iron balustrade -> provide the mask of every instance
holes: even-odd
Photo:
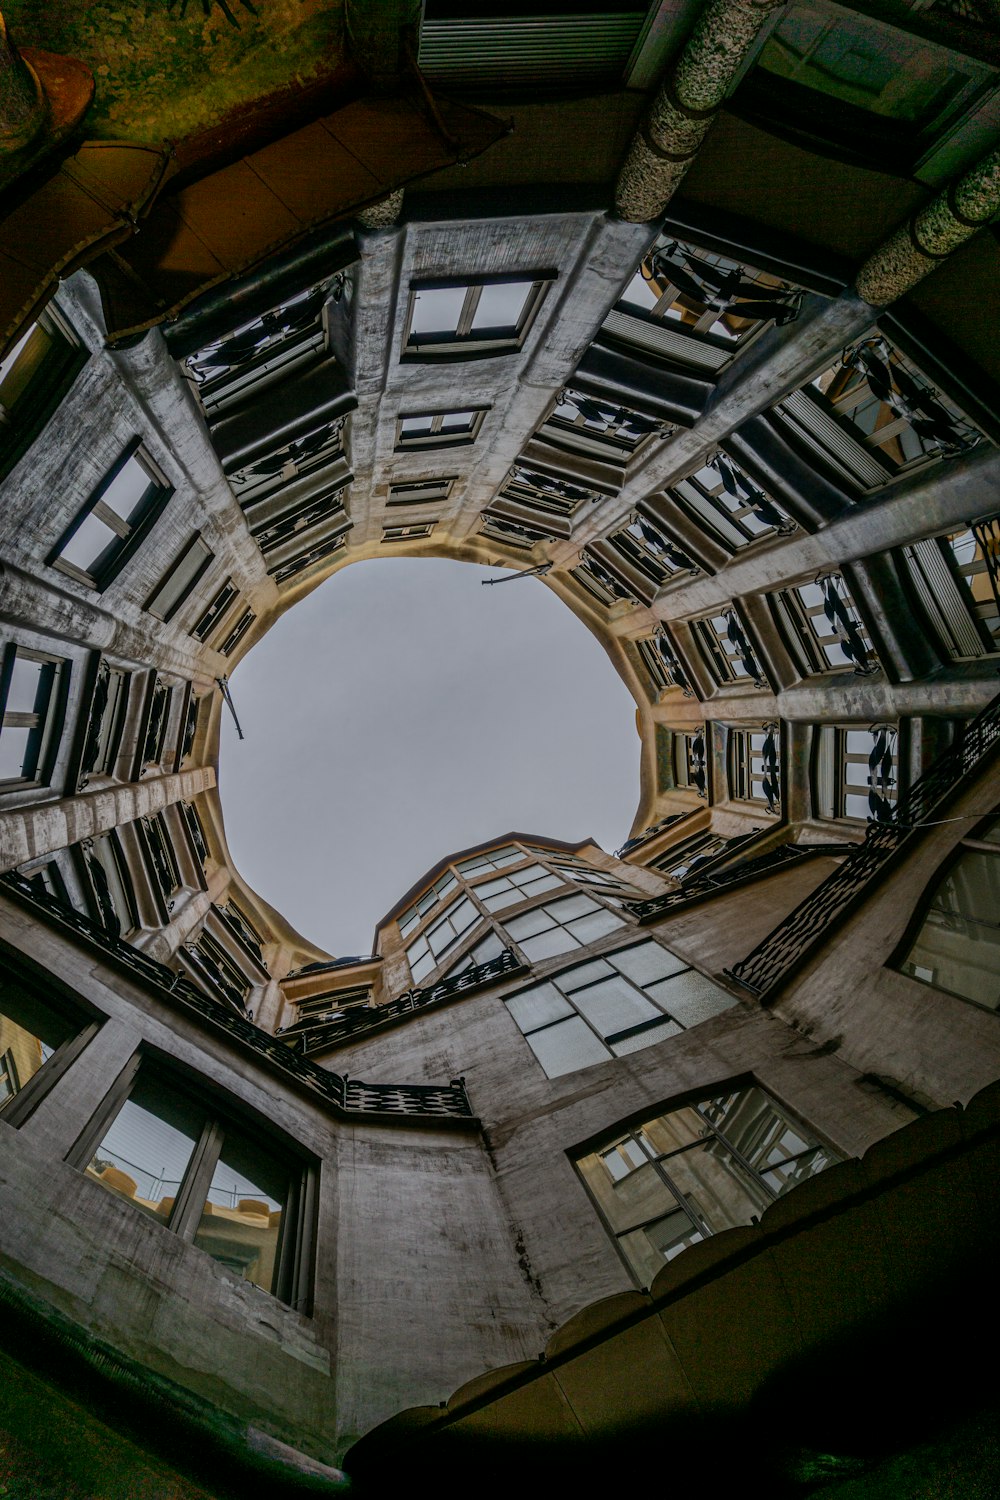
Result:
[[[263,1031],[236,1009],[212,997],[149,955],[109,935],[98,924],[39,889],[18,870],[0,873],[0,889],[59,929],[87,943],[101,955],[188,1012],[192,1012],[249,1049],[259,1061],[265,1062],[322,1104],[345,1116],[450,1120],[476,1123],[463,1078],[453,1079],[447,1085],[373,1084],[331,1072],[293,1052],[284,1041]]]
[[[682,883],[679,889],[639,901],[625,903],[625,910],[642,925],[647,925],[677,910],[743,885],[814,856],[842,856],[855,846],[848,844],[817,844],[803,845],[785,844],[754,858],[741,860],[734,866],[728,864],[734,857],[733,850],[729,849],[712,861],[712,868],[700,870]],[[724,869],[717,868],[723,864],[728,866]]]
[[[921,828],[979,773],[1000,742],[1000,694],[961,730],[957,742],[938,758],[897,803],[888,820],[869,822],[864,842],[853,846],[841,865],[748,954],[726,974],[761,999],[768,998],[795,973],[819,943],[865,899],[871,886],[882,876],[889,864],[918,839]]]
[[[509,947],[493,959],[447,978],[432,986],[411,989],[376,1007],[355,1007],[327,1020],[312,1025],[299,1023],[278,1035],[286,1045],[304,1057],[378,1030],[390,1023],[428,1007],[487,987],[503,979],[526,971],[526,967]]]

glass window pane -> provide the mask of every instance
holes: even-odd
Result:
[[[678,972],[686,967],[683,961],[653,941],[647,941],[632,947],[614,952],[610,957],[616,967],[629,978],[641,986]]]
[[[669,979],[647,987],[647,993],[684,1027],[688,1028],[731,1007],[736,1003],[733,997],[708,978],[692,969]]]
[[[663,1219],[621,1237],[619,1243],[643,1286],[649,1286],[662,1266],[690,1245],[698,1242],[704,1237],[682,1210],[678,1209]]]
[[[785,1162],[769,1170],[762,1173],[763,1179],[778,1197],[795,1186],[822,1171],[839,1159],[825,1147],[818,1146],[799,1157]]]
[[[682,1108],[643,1124],[637,1132],[650,1156],[660,1156],[674,1151],[702,1139],[708,1132],[708,1127],[695,1109]]]
[[[537,908],[531,911],[523,913],[508,920],[505,924],[507,932],[523,946],[523,939],[545,931],[553,926],[553,921],[546,908]]]
[[[482,286],[476,312],[472,321],[472,329],[476,332],[487,330],[509,330],[512,334],[517,331],[532,288],[532,282],[513,282],[496,285]]]
[[[425,288],[414,293],[411,326],[411,334],[456,332],[468,289],[463,286],[431,289]]]
[[[559,993],[552,984],[543,984],[521,993],[506,1002],[509,1011],[522,1031],[530,1031],[559,1019],[573,1014],[572,1007]]]
[[[205,1111],[160,1080],[140,1074],[132,1093],[115,1119],[88,1166],[87,1173],[109,1189],[134,1201],[141,1210],[167,1219],[172,1209],[176,1195],[205,1124]]]
[[[151,483],[150,476],[137,458],[133,456],[129,459],[100,496],[100,501],[127,522],[131,519]]]
[[[615,971],[609,963],[602,959],[597,959],[562,972],[557,977],[560,988],[566,993],[573,993],[582,986],[613,975]]]
[[[771,1200],[762,1186],[737,1163],[721,1142],[712,1139],[668,1159],[665,1168],[673,1185],[684,1203],[710,1232],[748,1223],[752,1215],[761,1213]]]
[[[553,928],[535,936],[524,938],[518,938],[518,943],[522,951],[531,962],[538,962],[564,953],[579,945],[576,939],[563,928]]]
[[[676,1198],[657,1167],[648,1162],[616,1180],[613,1172],[603,1158],[603,1152],[581,1159],[580,1170],[613,1229],[618,1232],[632,1228],[676,1208]]]
[[[655,1045],[668,1038],[681,1033],[682,1028],[671,1019],[664,1019],[658,1023],[640,1032],[611,1043],[612,1050],[616,1057],[624,1057]]]
[[[580,894],[561,899],[552,903],[546,908],[559,923],[565,923],[591,912],[604,910],[596,902],[586,895]]]
[[[529,1035],[526,1039],[546,1075],[553,1078],[607,1059],[609,1055],[607,1050],[582,1019],[575,1016]]]
[[[0,727],[0,780],[17,779],[30,776],[32,772],[31,762],[34,758],[31,752],[31,738],[33,731],[28,727],[7,725]]]
[[[581,918],[575,920],[569,924],[570,929],[577,941],[582,945],[588,944],[624,925],[622,920],[604,908],[599,909]]]
[[[283,1210],[288,1199],[288,1170],[266,1150],[228,1130],[193,1242],[242,1278],[270,1291],[274,1282],[275,1262]]]
[[[121,540],[111,528],[92,514],[88,514],[72,536],[61,549],[60,557],[84,571],[89,571],[109,544],[117,543]]]
[[[22,1089],[59,1046],[73,1034],[74,1028],[71,1022],[15,983],[5,979],[0,986],[0,1110],[18,1092]]]
[[[574,993],[574,1005],[604,1038],[657,1018],[658,1012],[652,1004],[626,981],[617,976]]]
[[[470,411],[460,411],[462,412],[446,413],[441,420],[441,430],[465,431],[470,428],[474,419],[474,413]]]
[[[25,712],[29,713],[38,711],[38,700],[44,666],[43,663],[29,659],[18,653],[12,665],[5,707],[6,712]]]

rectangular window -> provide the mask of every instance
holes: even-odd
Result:
[[[846,584],[838,573],[769,597],[772,611],[798,668],[804,676],[851,668],[859,674],[868,674],[878,669],[878,662],[866,628],[860,617]]]
[[[691,630],[713,679],[720,685],[743,682],[762,687],[767,686],[747,631],[735,609],[730,606],[717,615],[691,623]]]
[[[425,523],[383,527],[381,542],[383,543],[423,538],[429,536],[434,528],[435,522],[427,522]]]
[[[245,1011],[247,998],[253,986],[251,980],[218,940],[208,931],[203,930],[194,945],[185,950],[201,977],[207,980],[209,993],[233,1006],[240,1012]]]
[[[165,901],[170,902],[182,885],[176,857],[162,812],[142,819],[137,824],[142,829],[148,861],[155,883]]]
[[[240,595],[231,578],[227,578],[208,606],[203,612],[191,630],[191,635],[200,642],[206,641]]]
[[[658,588],[685,573],[692,575],[700,571],[697,564],[652,521],[641,512],[626,526],[609,537],[606,542],[627,562]]]
[[[995,818],[961,843],[957,859],[936,883],[922,904],[920,925],[899,965],[900,971],[936,988],[974,1002],[994,1012],[1000,1009],[1000,819]]]
[[[821,817],[887,822],[892,820],[899,789],[898,733],[895,726],[881,724],[868,727],[825,725],[819,727],[814,765],[814,795],[817,815]]]
[[[62,726],[70,669],[68,661],[11,644],[5,648],[0,666],[0,791],[32,785],[47,785],[52,775]]]
[[[54,304],[50,304],[26,330],[0,360],[0,479],[6,475],[39,434],[54,412],[88,357],[69,324]]]
[[[687,674],[678,657],[668,636],[662,628],[658,635],[635,641],[636,649],[654,687],[658,691],[673,686],[680,687],[688,697],[692,692]]]
[[[5,967],[0,975],[0,1122],[18,1127],[96,1031],[98,1023],[62,1006],[56,996],[47,993],[44,999]]]
[[[256,1128],[224,1113],[204,1093],[137,1059],[104,1109],[97,1144],[75,1151],[69,1160],[95,1182],[219,1261],[230,1272],[304,1312],[309,1311],[316,1169],[261,1128]]]
[[[596,492],[561,478],[554,477],[519,465],[513,466],[499,494],[529,509],[566,517],[573,515],[584,501],[597,502],[605,497]]]
[[[533,548],[538,541],[551,539],[548,531],[514,522],[503,516],[499,516],[484,510],[481,517],[480,534],[510,546]]]
[[[468,879],[472,879],[488,870],[497,870],[504,869],[526,857],[525,853],[516,846],[506,845],[471,857],[458,863],[455,868]]]
[[[432,358],[446,356],[472,357],[509,352],[520,347],[529,330],[554,273],[546,273],[537,277],[513,276],[497,278],[479,278],[458,284],[439,281],[418,284],[411,288],[403,358]]]
[[[87,736],[81,763],[81,778],[85,779],[92,774],[114,774],[121,747],[128,710],[132,674],[122,669],[113,667],[102,658],[99,667],[88,722]]]
[[[772,321],[783,325],[798,316],[800,290],[774,276],[707,251],[695,249],[664,237],[643,261],[602,327],[602,338],[693,369],[718,374]]]
[[[692,1102],[646,1120],[578,1159],[575,1165],[619,1250],[641,1285],[648,1288],[663,1265],[693,1243],[756,1218],[778,1197],[841,1159],[830,1147],[822,1144],[783,1107],[758,1087],[748,1087]]]
[[[129,936],[140,925],[133,883],[118,833],[113,831],[86,841],[79,846],[90,887],[89,899],[98,922],[114,940]]]
[[[45,560],[87,587],[100,591],[108,586],[143,539],[172,494],[172,487],[136,438],[98,486]]]
[[[142,737],[141,756],[141,764],[142,768],[161,765],[163,759],[171,705],[172,689],[158,677],[154,677],[149,698],[145,729]]]
[[[281,583],[297,575],[312,565],[329,558],[346,546],[346,538],[343,533],[331,538],[310,549],[268,569],[268,575],[277,583]]]
[[[571,570],[571,575],[587,594],[609,608],[620,600],[627,600],[633,604],[639,603],[636,596],[628,589],[597,559],[585,550],[583,562]]]
[[[915,542],[902,550],[910,580],[930,625],[947,654],[954,659],[976,659],[1000,651],[1000,517],[994,517],[946,535]]]
[[[651,939],[562,971],[545,982],[524,990],[504,1002],[546,1075],[551,1078],[650,1047],[735,1005],[732,996]]]
[[[169,621],[187,599],[209,567],[213,559],[213,554],[199,536],[194,536],[184,549],[144,606],[147,611],[164,622]]]
[[[506,951],[503,941],[495,931],[491,930],[477,942],[452,966],[446,970],[443,979],[451,978],[498,958]]]
[[[653,867],[681,882],[727,851],[730,843],[727,839],[704,831],[684,840],[650,862]]]
[[[529,962],[539,962],[589,944],[625,925],[622,919],[587,895],[578,894],[560,899],[511,918],[504,925],[506,933],[513,939]]]
[[[936,461],[970,451],[982,441],[982,435],[946,396],[934,388],[913,364],[878,335],[846,349],[836,362],[816,376],[809,385],[779,403],[776,409],[803,442],[841,478],[866,491],[877,489],[899,476]]]
[[[567,389],[557,399],[555,407],[543,425],[543,431],[561,439],[564,445],[575,451],[601,458],[626,461],[653,435],[669,436],[674,429],[666,422],[623,406],[614,400]]]
[[[692,732],[673,732],[673,766],[675,787],[694,790],[701,799],[707,797],[708,783],[708,766],[705,729],[700,728]]]
[[[408,908],[397,918],[400,934],[405,936],[416,928],[436,905],[456,888],[458,884],[457,876],[450,870],[443,875]]]
[[[760,731],[729,730],[729,794],[732,799],[757,802],[764,805],[769,813],[777,815],[780,809],[780,752],[777,726],[764,724]]]
[[[449,951],[474,927],[483,920],[469,896],[462,896],[428,927],[418,939],[407,947],[407,958],[414,981],[419,983],[440,964]]]
[[[474,442],[480,432],[488,407],[443,412],[402,415],[397,419],[395,447],[397,451],[418,448],[433,448]]]
[[[540,865],[530,864],[507,875],[497,876],[473,887],[475,895],[489,913],[499,911],[559,887],[565,882]]]
[[[719,452],[693,474],[680,481],[666,493],[691,520],[731,552],[743,548],[760,539],[792,533],[796,528],[796,522],[728,456]]]
[[[256,619],[255,613],[248,608],[240,617],[232,629],[218,648],[221,654],[227,656],[233,653]]]
[[[396,483],[389,486],[387,501],[387,505],[400,505],[422,503],[429,501],[447,499],[455,482],[454,477],[442,477]]]

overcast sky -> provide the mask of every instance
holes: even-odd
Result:
[[[524,579],[485,589],[481,578],[505,576],[495,569],[436,559],[386,558],[345,568],[285,614],[235,670],[230,685],[246,739],[239,743],[227,713],[223,717],[220,788],[230,852],[243,878],[309,939],[336,955],[369,953],[374,924],[432,864],[452,852],[514,829],[572,841],[591,836],[611,852],[626,838],[639,796],[639,746],[633,702],[596,639],[541,581]]]

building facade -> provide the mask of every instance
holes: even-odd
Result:
[[[988,1188],[997,1145],[1000,658],[1000,371],[996,361],[997,47],[980,17],[936,6],[898,16],[803,2],[747,22],[744,6],[548,17],[529,43],[521,20],[441,14],[427,1],[415,41],[427,95],[508,112],[513,132],[462,164],[414,167],[401,200],[373,187],[243,263],[167,297],[159,214],[231,202],[217,161],[155,200],[146,230],[14,308],[0,363],[0,1138],[0,1290],[10,1331],[0,1357],[22,1385],[2,1413],[15,1477],[47,1463],[66,1493],[118,1494],[137,1478],[186,1497],[265,1476],[276,1491],[386,1483],[418,1468],[466,1477],[493,1463],[603,1464],[669,1440],[681,1475],[705,1461],[697,1421],[728,1439],[758,1410],[769,1433],[798,1370],[811,1381],[833,1347],[864,1367],[872,1327],[896,1339],[918,1305],[945,1323],[946,1287],[984,1300],[997,1206]],[[346,565],[393,551],[534,570],[599,638],[636,701],[643,756],[634,828],[616,853],[531,830],[446,855],[379,922],[370,954],[323,954],[249,888],[230,859],[215,781],[228,674],[283,612]],[[398,15],[354,6],[356,58],[392,100]],[[769,1493],[803,1494],[831,1479],[766,1436],[757,1459]],[[31,1448],[28,1402],[68,1434],[61,1456]],[[858,1439],[862,1469],[912,1440],[890,1421],[883,1446]],[[317,165],[297,118],[241,164],[283,143]],[[730,75],[705,80],[704,38],[730,47]],[[955,1362],[967,1346],[941,1334],[934,1357]],[[820,1421],[803,1448],[837,1452]],[[919,1408],[955,1416],[939,1390]]]

